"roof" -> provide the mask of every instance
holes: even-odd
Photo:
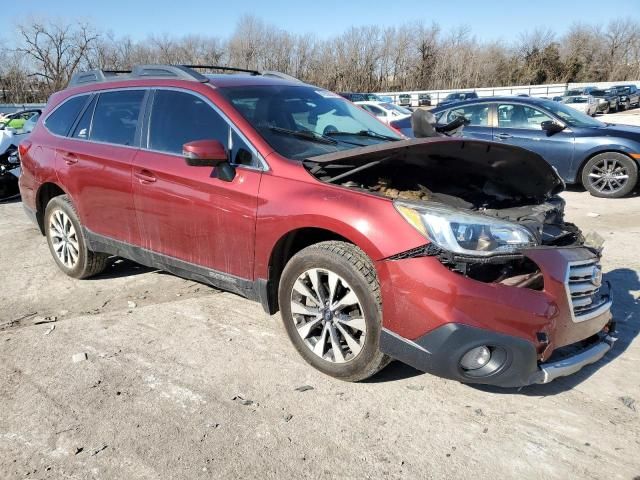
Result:
[[[445,107],[448,109],[457,106],[480,103],[501,101],[514,103],[533,104],[541,104],[550,101],[549,99],[534,97],[510,96],[493,96],[489,97],[481,97],[454,102],[436,106],[433,110],[438,110]]]

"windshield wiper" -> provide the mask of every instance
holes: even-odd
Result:
[[[268,129],[274,132],[289,135],[300,138],[321,143],[334,145],[338,143],[336,140],[312,131],[310,130],[293,130],[274,126],[272,126]]]
[[[382,139],[390,141],[397,141],[401,139],[397,138],[377,133],[371,130],[362,130],[357,132],[332,131],[326,133],[327,136],[331,136],[346,135],[366,137]]]

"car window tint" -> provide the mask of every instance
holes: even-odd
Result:
[[[72,135],[73,138],[88,139],[90,130],[93,113],[97,99],[97,95],[91,102],[85,110],[76,126]]]
[[[375,106],[371,105],[363,105],[364,108],[376,116],[383,116],[385,115],[383,111],[379,108]]]
[[[52,114],[48,116],[45,122],[45,125],[49,131],[57,135],[66,136],[71,128],[83,106],[84,106],[89,96],[90,95],[81,95],[69,99],[59,106]]]
[[[155,94],[150,122],[149,140],[148,144],[150,149],[181,155],[185,143],[198,140],[219,140],[226,148],[228,145],[229,125],[212,107],[199,97],[188,93],[169,90],[158,90]]]
[[[504,104],[498,106],[498,124],[500,128],[513,128],[535,130],[542,130],[541,123],[545,121],[552,121],[551,117],[536,109],[524,105],[512,104]]]
[[[145,92],[141,90],[121,90],[123,91],[106,92],[100,93],[94,112],[90,136],[91,140],[122,145],[133,145],[140,111]]]
[[[469,126],[488,126],[489,104],[482,104],[478,105],[468,105],[450,109],[443,123],[447,124],[455,120],[457,117],[462,116],[466,118],[469,122]]]

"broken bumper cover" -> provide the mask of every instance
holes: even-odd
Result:
[[[547,383],[559,377],[574,374],[585,366],[598,361],[611,349],[616,339],[608,335],[601,335],[598,341],[559,360],[542,363],[537,362],[538,357],[534,344],[522,338],[502,334],[462,324],[449,323],[415,340],[406,339],[387,329],[383,329],[380,342],[380,349],[394,358],[410,365],[416,369],[462,382],[492,385],[503,387],[521,387],[526,385]],[[504,353],[502,364],[489,374],[475,377],[472,372],[465,371],[460,365],[460,360],[469,350],[481,346],[501,349]]]

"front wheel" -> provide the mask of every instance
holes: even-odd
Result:
[[[80,279],[91,277],[103,271],[108,266],[108,254],[92,252],[87,246],[79,219],[74,206],[66,195],[53,198],[47,205],[44,219],[45,233],[51,254],[60,269],[69,276]]]
[[[623,197],[631,192],[636,185],[638,177],[638,167],[635,161],[623,154],[614,152],[606,152],[595,156],[587,162],[583,169],[582,176],[582,181],[583,185],[593,196],[607,198],[618,198]]]
[[[358,381],[370,377],[386,366],[390,359],[379,350],[379,343],[381,327],[381,309],[380,290],[375,269],[370,259],[357,247],[346,242],[330,241],[316,244],[299,251],[287,264],[281,278],[279,288],[279,303],[285,328],[292,343],[306,361],[321,372],[346,381]]]

